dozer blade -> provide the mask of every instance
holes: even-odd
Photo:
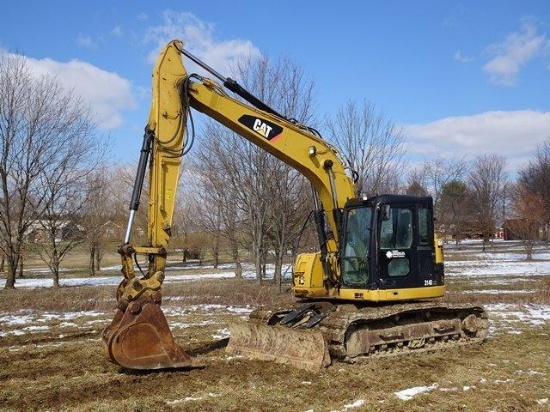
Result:
[[[303,369],[315,372],[331,364],[327,342],[322,333],[316,330],[301,330],[278,326],[272,326],[247,322],[231,322],[229,325],[230,337],[226,352],[244,356],[250,359],[267,360],[290,365]]]
[[[132,302],[124,312],[118,310],[111,325],[104,330],[103,335],[104,347],[108,358],[115,363],[125,368],[140,370],[148,370],[172,368],[190,368],[194,367],[190,357],[175,341],[169,327],[166,319],[160,308],[159,304],[149,300]]]

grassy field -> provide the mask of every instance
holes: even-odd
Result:
[[[246,317],[252,308],[264,304],[293,302],[289,292],[279,293],[276,288],[250,280],[224,279],[201,280],[187,275],[196,274],[196,270],[188,269],[178,274],[178,281],[165,283],[163,307],[176,339],[204,368],[173,372],[139,373],[124,371],[104,359],[100,346],[100,334],[112,316],[114,287],[103,285],[53,288],[21,288],[0,293],[0,411],[11,411],[310,411],[544,411],[550,410],[550,316],[550,275],[545,268],[550,267],[550,255],[539,253],[534,262],[524,263],[519,244],[495,243],[486,254],[480,252],[478,242],[459,247],[447,247],[448,301],[481,303],[489,309],[491,328],[489,338],[483,345],[399,358],[380,358],[356,365],[337,363],[316,374],[273,363],[253,361],[227,355],[223,348],[229,320]],[[70,278],[76,259],[63,277]],[[204,274],[224,271],[202,268]]]

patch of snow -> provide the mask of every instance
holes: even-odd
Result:
[[[534,293],[534,290],[505,290],[489,289],[485,289],[487,290],[479,289],[481,290],[461,291],[461,293],[466,294],[504,294],[502,293],[511,294],[525,294]]]
[[[164,270],[171,273],[166,277],[165,283],[173,283],[214,279],[229,279],[235,277],[234,265],[222,265],[216,270],[223,269],[229,270],[217,273],[191,274],[185,272],[191,268],[182,266],[178,267],[168,267]],[[96,277],[70,278],[60,279],[60,286],[102,286],[109,285],[116,286],[120,284],[122,276],[102,276]],[[53,287],[53,280],[50,278],[23,278],[16,281],[16,288],[44,288]],[[243,278],[248,279],[255,279],[256,275],[255,270],[253,265],[244,265]],[[274,264],[266,265],[265,279],[272,279],[274,274]],[[282,269],[282,273],[289,273],[291,265],[285,265]],[[0,279],[0,288],[3,288],[5,284],[5,279]],[[48,273],[46,269],[39,270],[34,270],[35,273],[40,272]],[[210,268],[214,270],[213,266],[200,266],[201,269]],[[103,269],[120,269],[120,265],[115,267]],[[197,269],[197,267],[192,267],[192,269]]]
[[[215,324],[215,322],[208,320],[203,320],[205,321],[188,323],[179,322],[175,322],[169,321],[169,325],[171,329],[177,329],[175,328],[182,329],[186,329],[192,327],[201,326],[205,326]]]
[[[48,326],[28,326],[22,329],[31,332],[39,332],[48,330],[51,328]]]
[[[501,380],[498,379],[493,381],[495,382],[493,383],[498,384],[509,383],[514,381],[513,379],[507,378],[509,379]]]
[[[349,404],[344,405],[344,409],[348,409],[361,407],[365,402],[365,401],[361,399]]]
[[[526,261],[523,257],[523,261],[516,258],[507,256],[499,256],[498,258],[492,259],[484,254],[480,254],[479,260],[469,261],[445,261],[445,273],[447,276],[472,277],[480,277],[497,276],[501,277],[518,276],[548,275],[550,272],[550,261],[540,260]]]
[[[452,387],[448,388],[439,388],[439,391],[442,392],[454,392],[458,391],[458,388],[456,387]]]
[[[11,331],[0,331],[0,337],[5,337],[10,335],[17,336],[24,335],[26,332],[22,330],[13,330]]]
[[[533,326],[542,326],[550,320],[550,306],[546,305],[522,304],[523,305],[499,303],[501,304],[495,304],[485,305],[486,310],[489,312],[490,316],[497,318],[501,321],[508,322],[519,322]]]
[[[20,315],[16,315],[8,314],[10,315],[6,315],[0,316],[0,324],[11,325],[24,325],[29,323],[33,320],[33,316],[31,315],[26,315],[22,314]]]
[[[225,328],[218,330],[217,333],[216,333],[211,336],[215,339],[219,340],[227,338],[231,337],[230,336],[229,329]]]
[[[437,388],[439,384],[435,383],[429,386],[422,386],[410,388],[396,392],[393,393],[401,400],[407,401],[413,398],[417,395],[431,391]]]
[[[168,405],[176,405],[182,403],[202,400],[206,397],[202,396],[198,396],[200,397],[187,397],[170,401],[166,401],[167,406]],[[211,392],[206,395],[209,397],[218,397],[219,395],[220,394],[211,393]]]
[[[519,374],[521,374],[525,373],[525,374],[533,376],[537,375],[541,376],[545,376],[546,374],[542,372],[533,370],[526,371],[520,370],[519,370],[515,372]]]
[[[58,325],[61,327],[78,327],[79,325],[73,322],[63,322]]]
[[[331,412],[344,412],[350,409],[361,407],[365,402],[365,400],[361,399],[349,404],[344,405],[343,409],[339,410],[331,410]]]

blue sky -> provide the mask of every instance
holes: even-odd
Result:
[[[54,74],[62,82],[89,99],[97,115],[97,123],[102,133],[110,136],[113,143],[112,158],[119,162],[133,162],[137,159],[150,102],[150,79],[153,62],[159,48],[173,38],[185,40],[188,49],[224,74],[231,61],[246,55],[280,57],[289,57],[302,66],[307,77],[315,82],[319,119],[328,117],[349,100],[360,102],[366,98],[402,128],[412,158],[426,160],[438,156],[474,156],[484,153],[499,153],[505,156],[512,172],[523,166],[534,155],[537,145],[550,138],[550,4],[547,0],[425,1],[296,1],[164,1],[155,6],[151,0],[70,2],[62,0],[29,1],[3,3],[0,48],[6,52],[24,54],[38,73]],[[311,125],[321,130],[323,125]]]

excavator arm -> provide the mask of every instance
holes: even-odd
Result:
[[[123,279],[117,290],[117,307],[113,321],[104,331],[102,337],[105,355],[115,363],[130,369],[154,369],[191,367],[192,363],[189,356],[175,343],[165,317],[160,309],[161,293],[167,254],[166,248],[170,237],[178,181],[185,143],[186,106],[181,103],[180,86],[185,76],[179,53],[172,47],[168,47],[158,58],[153,72],[152,101],[149,118],[146,127],[130,207],[130,215],[123,245],[118,250],[121,256]],[[147,242],[145,246],[135,247],[130,242],[134,218],[139,206],[141,194],[147,170],[149,171],[149,185],[147,227]],[[147,256],[148,267],[144,273],[138,264],[138,256]],[[136,265],[139,270],[136,275]]]
[[[221,76],[184,50],[182,41],[171,41],[161,52],[153,70],[152,103],[144,137],[130,208],[130,215],[123,245],[119,247],[122,263],[123,279],[117,290],[117,307],[113,321],[104,331],[102,337],[105,354],[110,360],[126,368],[137,369],[185,368],[193,366],[191,359],[176,343],[161,310],[161,287],[163,280],[175,202],[178,179],[185,147],[187,113],[191,107],[204,113],[296,169],[310,181],[320,201],[318,213],[326,215],[332,234],[321,242],[325,260],[334,262],[325,266],[328,277],[336,278],[336,259],[339,230],[339,214],[345,202],[354,195],[354,187],[338,151],[308,128],[285,118],[254,97],[232,80],[222,77],[223,84],[249,103],[243,102],[228,95],[224,88],[213,80],[196,75],[188,76],[181,57],[182,52],[208,69],[217,77]],[[138,247],[130,242],[134,218],[138,208],[147,170],[149,171],[149,185],[147,225],[147,245]],[[138,256],[146,256],[148,267],[144,272],[138,264]]]

